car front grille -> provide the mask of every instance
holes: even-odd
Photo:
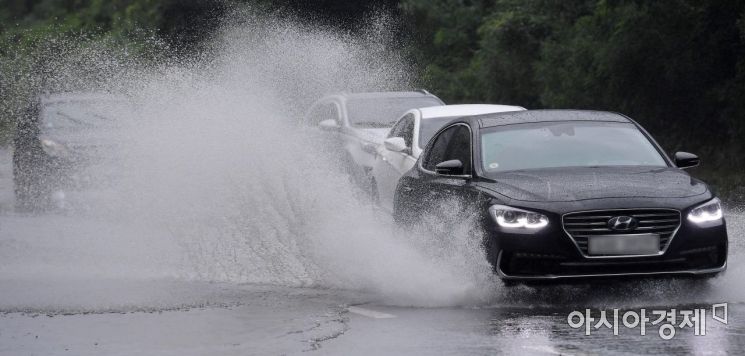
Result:
[[[660,234],[660,251],[664,251],[669,244],[674,234],[681,224],[681,215],[678,210],[670,209],[617,209],[615,210],[606,210],[570,213],[564,215],[562,221],[565,230],[573,240],[583,255],[588,256],[588,240],[589,236],[620,234],[634,234],[649,233]],[[608,220],[621,216],[629,216],[637,219],[639,223],[635,229],[626,231],[614,231],[608,225]]]

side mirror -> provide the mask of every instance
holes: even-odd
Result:
[[[677,152],[674,157],[675,163],[678,168],[689,168],[697,166],[701,163],[699,157],[694,154],[686,152]]]
[[[339,129],[340,127],[338,123],[334,120],[332,119],[328,119],[322,121],[318,123],[319,128],[326,131],[335,131]]]
[[[436,173],[444,175],[462,175],[464,172],[463,163],[459,160],[451,160],[445,161],[440,163],[435,166]]]
[[[406,150],[407,148],[405,141],[402,137],[392,137],[384,140],[384,145],[387,150],[394,152],[402,152]]]

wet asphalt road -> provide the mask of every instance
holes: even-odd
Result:
[[[13,212],[7,152],[0,168],[0,355],[134,355],[376,354],[737,354],[745,350],[745,290],[742,233],[745,229],[745,215],[736,212],[728,215],[731,245],[729,270],[726,275],[706,283],[684,280],[650,280],[564,286],[496,288],[490,301],[484,304],[433,308],[390,305],[376,295],[362,291],[206,282],[173,278],[166,273],[159,277],[148,271],[147,278],[138,278],[138,273],[117,277],[115,272],[97,271],[71,277],[63,270],[36,269],[36,261],[56,265],[54,251],[42,251],[30,262],[21,258],[30,250],[39,249],[37,242],[77,224],[69,216],[24,215]],[[590,308],[596,318],[601,310],[640,311],[706,308],[706,336],[695,336],[692,328],[677,328],[673,340],[664,340],[657,334],[658,326],[647,325],[647,336],[640,335],[640,328],[619,327],[619,336],[608,328],[594,329],[589,337],[583,328],[571,328],[567,322],[569,312]],[[710,313],[712,303],[726,303],[728,307],[728,324],[713,320]],[[141,261],[112,253],[102,259],[136,265]],[[93,240],[82,240],[84,244],[96,244]]]
[[[364,296],[342,291],[253,286],[221,286],[192,284],[180,288],[224,288],[223,292],[210,295],[211,302],[222,300],[221,304],[184,306],[165,310],[70,312],[59,314],[48,311],[9,312],[0,316],[0,353],[10,355],[74,354],[79,355],[110,354],[188,355],[219,354],[235,355],[258,354],[450,354],[739,354],[745,347],[745,329],[741,303],[729,303],[728,325],[708,319],[705,336],[695,336],[692,329],[680,329],[672,340],[661,340],[656,329],[648,325],[647,336],[639,336],[640,328],[628,329],[621,326],[619,336],[614,336],[611,329],[593,330],[591,336],[584,336],[584,329],[573,329],[567,325],[567,315],[573,308],[554,306],[547,300],[544,306],[500,306],[429,308],[393,307],[366,301]],[[703,307],[707,304],[671,304],[652,307],[658,309]],[[546,291],[545,296],[550,299],[553,291]],[[522,291],[529,296],[534,291]]]

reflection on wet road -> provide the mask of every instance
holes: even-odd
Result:
[[[325,345],[325,351],[342,354],[357,349],[365,350],[367,354],[607,354],[728,354],[736,353],[745,347],[745,329],[743,321],[738,323],[745,315],[734,305],[730,310],[730,324],[726,325],[708,319],[706,336],[693,336],[693,328],[681,329],[672,340],[662,340],[657,333],[657,327],[648,326],[645,336],[641,336],[639,327],[630,329],[620,325],[618,336],[613,335],[613,329],[602,328],[598,330],[592,329],[591,336],[586,336],[583,329],[573,329],[567,323],[567,316],[572,309],[556,308],[500,307],[441,309],[394,308],[379,306],[368,306],[375,310],[396,315],[395,319],[377,320],[354,315],[350,316],[350,329],[343,337]]]

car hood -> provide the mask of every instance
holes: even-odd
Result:
[[[361,139],[370,142],[378,144],[382,144],[385,138],[390,131],[390,128],[354,128],[353,130],[355,135]]]
[[[124,138],[113,134],[111,130],[60,131],[53,131],[51,132],[47,130],[38,137],[41,139],[48,139],[64,146],[68,151],[70,158],[81,159],[97,159],[110,157],[118,152],[122,149],[127,146]]]
[[[677,168],[643,167],[595,167],[589,168],[581,167],[579,168],[559,168],[498,173],[490,176],[495,181],[482,185],[487,189],[515,200],[541,202],[561,202],[592,199],[645,197],[650,198],[680,198],[700,195],[709,190],[705,184]]]

